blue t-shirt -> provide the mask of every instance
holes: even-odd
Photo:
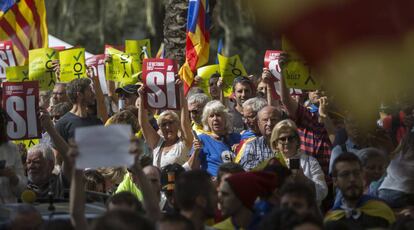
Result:
[[[225,162],[230,162],[234,159],[234,154],[231,149],[234,144],[238,144],[240,141],[240,134],[236,133],[232,133],[227,136],[226,140],[224,137],[221,141],[216,139],[206,134],[202,134],[198,135],[199,138],[203,146],[200,152],[201,169],[205,170],[212,176],[217,176],[217,172],[220,165]]]

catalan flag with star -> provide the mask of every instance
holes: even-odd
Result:
[[[28,63],[28,50],[33,49],[47,47],[48,45],[48,32],[46,22],[46,12],[44,0],[22,0],[18,1],[14,0],[0,0],[0,40],[11,40],[13,44],[13,50],[16,57],[18,65],[24,65]]]
[[[189,3],[187,21],[186,51],[186,60],[184,64],[180,69],[179,73],[184,82],[184,90],[186,94],[191,87],[194,79],[194,74],[198,67],[202,66],[208,62],[209,54],[209,41],[210,37],[209,30],[210,22],[208,14],[209,7],[208,4],[208,0],[190,0]]]

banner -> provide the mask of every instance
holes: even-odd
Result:
[[[45,91],[49,90],[53,90],[54,86],[56,83],[56,75],[53,69],[52,65],[52,61],[58,60],[58,53],[56,50],[49,48],[42,48],[40,49],[29,50],[29,78],[32,82],[33,80],[39,81],[40,90]]]
[[[211,75],[215,74],[215,73],[219,74],[219,65],[217,64],[213,65],[210,65],[202,67],[197,69],[197,74],[201,79],[201,80],[198,85],[198,87],[202,89],[206,95],[210,96],[209,91],[209,82]]]
[[[86,59],[86,63],[87,67],[92,67],[93,70],[95,75],[98,76],[101,88],[103,92],[103,94],[108,94],[108,88],[106,83],[105,72],[105,54],[101,54],[99,55],[95,55]]]
[[[171,59],[160,59],[152,58],[150,59],[144,59],[143,64],[143,81],[146,93],[144,98],[145,102],[145,106],[148,108],[161,109],[170,109],[175,110],[180,108],[179,97],[179,87],[175,84],[177,72],[176,66],[177,66],[175,61]]]
[[[240,60],[239,55],[235,55],[231,57],[226,57],[222,55],[218,54],[219,67],[221,76],[223,79],[224,86],[223,89],[224,96],[227,97],[231,95],[232,93],[232,86],[233,82],[236,77],[243,76],[247,77],[247,73],[243,65]]]
[[[7,67],[16,66],[16,59],[13,52],[13,45],[11,41],[0,41],[0,79],[5,79],[6,77],[6,69]]]
[[[311,73],[311,69],[306,63],[296,52],[291,46],[287,40],[282,36],[282,49],[289,54],[289,61],[283,71],[284,76],[286,81],[287,87],[291,88],[295,88],[309,90],[313,90],[320,89],[320,85],[315,79],[315,78]]]
[[[29,74],[28,66],[14,66],[12,67],[7,67],[6,70],[6,76],[7,82],[19,82],[28,81],[29,79],[28,72]]]
[[[37,81],[28,81],[24,82],[3,82],[3,92],[2,96],[3,104],[3,108],[7,113],[10,119],[7,123],[7,134],[10,140],[15,140],[32,139],[41,137],[41,129],[38,115],[39,111],[39,86]]]
[[[85,56],[85,49],[83,48],[72,48],[74,49],[70,49],[59,52],[60,68],[60,82],[69,82],[75,79],[87,77],[86,73]]]
[[[272,98],[275,99],[279,99],[279,98],[281,94],[281,87],[280,83],[281,77],[281,68],[279,64],[280,55],[284,52],[283,51],[277,50],[267,50],[265,54],[264,61],[264,67],[268,69],[272,74],[272,79],[270,79],[271,89]],[[295,95],[299,95],[303,93],[300,89],[296,89],[290,88],[290,94]]]
[[[122,86],[130,84],[134,84],[138,82],[137,74],[134,75],[133,70],[133,56],[129,54],[125,53],[122,52],[113,48],[108,48],[107,51],[110,56],[111,54],[111,61],[107,63],[106,71],[107,70],[107,74],[111,78],[107,80],[112,80],[120,83],[121,87]]]

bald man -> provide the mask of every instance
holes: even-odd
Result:
[[[268,159],[273,157],[273,153],[270,146],[270,139],[272,132],[273,128],[282,118],[282,114],[280,110],[275,107],[271,106],[266,106],[259,111],[257,115],[257,120],[259,129],[262,136],[257,138],[252,141],[248,142],[244,150],[241,154],[243,154],[239,163],[247,172],[254,168],[262,162]]]

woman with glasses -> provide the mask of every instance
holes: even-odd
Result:
[[[139,105],[138,119],[145,141],[149,148],[153,150],[153,165],[160,168],[170,164],[177,163],[181,165],[185,163],[188,159],[188,154],[191,148],[193,141],[193,135],[191,127],[191,121],[189,117],[187,102],[184,98],[183,88],[180,82],[176,82],[180,85],[180,94],[181,116],[180,118],[174,111],[168,110],[161,113],[157,119],[157,123],[160,129],[160,135],[151,125],[148,116],[148,112],[144,105],[144,101],[140,99],[144,99],[144,88],[142,87],[138,90],[139,96]],[[178,133],[181,128],[181,134],[179,137]]]
[[[325,180],[325,176],[318,162],[315,158],[304,153],[300,149],[300,140],[296,125],[292,120],[286,119],[277,123],[272,132],[270,143],[272,150],[276,152],[276,157],[281,163],[289,168],[293,174],[294,180],[302,181],[311,185],[315,188],[316,196],[316,200],[320,205],[321,202],[326,196],[328,192],[328,188]]]

